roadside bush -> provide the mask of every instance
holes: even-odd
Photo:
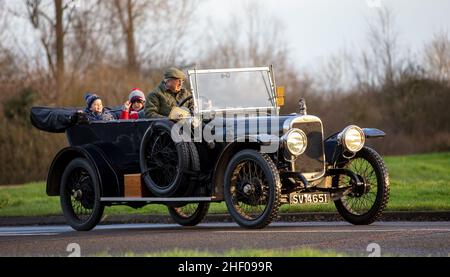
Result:
[[[18,94],[9,99],[3,103],[3,108],[5,119],[14,124],[18,124],[26,126],[31,126],[29,120],[31,107],[32,107],[34,102],[37,95],[33,88],[29,87],[19,90]]]

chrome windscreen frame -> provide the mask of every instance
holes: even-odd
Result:
[[[244,110],[259,110],[270,109],[275,111],[275,115],[279,115],[280,108],[277,104],[276,99],[276,85],[274,80],[273,67],[262,67],[240,68],[216,69],[196,69],[188,70],[188,75],[194,102],[194,113],[197,117],[204,113],[233,111]],[[274,106],[270,107],[252,107],[242,108],[228,109],[206,110],[200,110],[198,101],[199,97],[198,88],[197,75],[200,74],[216,73],[239,72],[252,72],[254,71],[262,71],[268,73],[268,77],[270,84],[270,95],[273,100]],[[192,85],[195,84],[195,87]]]
[[[321,129],[322,135],[324,134],[323,127],[323,125],[321,119],[315,116],[309,115],[303,115],[305,116],[300,116],[291,118],[285,121],[283,125],[283,135],[287,133],[290,129],[292,129],[294,124],[299,123],[308,123],[319,122],[321,125]],[[323,156],[322,158],[324,162],[323,165],[323,170],[319,172],[299,172],[309,181],[314,181],[322,178],[326,175],[325,151],[323,151]],[[294,161],[290,161],[291,170],[292,172],[296,172],[295,163],[295,159]],[[322,149],[324,149],[324,143],[322,138]]]

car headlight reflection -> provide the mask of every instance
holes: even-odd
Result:
[[[339,136],[341,142],[348,151],[355,153],[361,150],[365,143],[365,135],[361,128],[360,128],[356,126],[352,125],[347,127],[343,130]]]
[[[291,129],[284,137],[285,147],[289,153],[289,154],[294,156],[298,156],[304,153],[306,149],[307,145],[307,137],[305,133],[302,130],[298,129]]]

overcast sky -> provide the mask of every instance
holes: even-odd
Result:
[[[367,27],[367,22],[376,18],[377,8],[385,6],[394,14],[395,28],[399,35],[399,44],[403,51],[409,50],[413,52],[420,50],[426,42],[430,41],[434,33],[445,31],[450,32],[450,0],[432,0],[428,1],[422,0],[257,0],[266,7],[269,12],[284,22],[286,39],[290,47],[293,61],[301,67],[307,67],[338,52],[341,48],[354,49],[361,49],[366,41]],[[233,10],[241,8],[240,0],[208,0],[203,12],[212,18],[218,20],[226,18]]]
[[[399,42],[402,52],[418,53],[436,32],[447,32],[450,36],[450,0],[307,0],[254,0],[265,8],[266,12],[282,21],[284,25],[284,42],[288,43],[291,55],[291,61],[299,68],[310,68],[326,60],[332,55],[338,54],[342,50],[358,51],[367,45],[367,38],[368,21],[375,20],[379,7],[386,7],[394,14],[394,26],[399,36]],[[200,10],[195,15],[197,21],[205,23],[207,18],[219,26],[221,22],[228,22],[230,15],[243,7],[242,0],[204,0]],[[27,41],[30,46],[38,41],[37,33],[32,33],[30,25],[15,21],[10,25],[15,27],[15,36],[17,41]],[[22,8],[23,2],[8,0],[8,4],[14,4]]]

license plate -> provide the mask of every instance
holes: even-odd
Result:
[[[289,196],[289,203],[293,205],[314,204],[325,204],[329,203],[330,199],[330,194],[328,193],[300,193],[294,192],[296,193],[291,193]]]

